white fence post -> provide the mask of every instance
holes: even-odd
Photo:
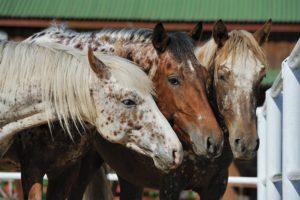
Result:
[[[282,68],[283,76],[283,111],[284,115],[283,122],[283,199],[288,200],[300,200],[299,191],[299,185],[297,180],[293,181],[288,178],[289,174],[293,174],[300,169],[300,87],[299,83],[300,75],[300,68],[294,70],[287,64],[288,59],[283,63],[283,70]]]
[[[274,200],[280,200],[281,198],[282,185],[281,178],[278,181],[279,174],[281,174],[282,169],[281,162],[281,158],[282,146],[281,142],[282,138],[281,131],[282,133],[282,96],[280,93],[273,97],[272,94],[272,88],[267,90],[266,94],[267,128],[267,148],[266,146],[267,152],[266,160],[267,164],[266,177],[267,199]]]
[[[256,109],[257,121],[257,128],[258,134],[260,141],[260,146],[257,155],[257,175],[258,179],[257,188],[257,199],[260,200],[266,200],[266,187],[265,183],[266,177],[266,141],[266,123],[265,112],[264,107],[260,107]]]
[[[286,200],[300,200],[300,114],[300,38],[290,55],[282,64],[282,69],[272,86],[273,87],[266,92],[266,99],[264,107],[266,108],[266,117],[262,118],[263,114],[259,114],[260,112],[265,113],[259,109],[257,110],[258,122],[258,129],[261,139],[266,139],[266,143],[262,141],[262,145],[266,144],[266,157],[262,152],[258,152],[258,174],[259,178],[258,191],[258,200],[277,200],[281,199]],[[259,132],[265,129],[259,127],[266,123],[266,138],[261,137],[265,135]],[[262,181],[264,176],[263,172],[266,172],[266,192]],[[264,147],[260,150],[264,151]]]

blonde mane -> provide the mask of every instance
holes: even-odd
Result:
[[[243,55],[246,60],[249,55],[249,49],[257,59],[266,67],[268,66],[267,62],[266,57],[262,49],[259,45],[255,39],[252,34],[244,30],[234,30],[229,33],[229,38],[225,43],[225,44],[222,48],[222,52],[225,52],[221,55],[218,55],[218,58],[227,58],[230,54],[232,57],[232,62],[234,62],[236,57],[239,55]],[[203,52],[202,58],[203,62],[202,64],[206,67],[211,67],[218,51],[217,44],[215,43],[213,38],[211,38],[206,44],[201,47],[198,51],[203,48],[205,49]],[[221,63],[215,63],[217,65],[216,66]],[[195,55],[198,55],[197,51]],[[219,60],[223,60],[221,59],[216,59]]]
[[[0,93],[4,94],[11,98],[17,98],[21,95],[27,96],[29,92],[35,95],[41,95],[42,102],[47,102],[45,109],[47,112],[54,111],[60,121],[67,129],[69,133],[69,121],[82,124],[84,120],[94,123],[97,115],[94,103],[90,93],[91,80],[95,80],[98,78],[91,69],[88,63],[87,56],[87,52],[83,52],[64,45],[49,43],[39,44],[17,43],[9,42],[0,44]],[[112,75],[120,85],[130,88],[145,94],[153,93],[152,83],[144,72],[135,65],[122,58],[110,55],[99,54],[95,54],[109,69]]]

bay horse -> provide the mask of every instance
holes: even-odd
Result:
[[[101,150],[106,145],[112,145],[101,138],[101,145],[97,145],[97,149],[102,152],[100,154],[111,167],[116,170],[120,178],[121,194],[121,199],[140,199],[143,190],[141,186],[153,187],[160,190],[160,199],[178,199],[180,192],[184,189],[192,189],[200,195],[201,199],[208,200],[213,200],[220,199],[223,195],[226,189],[228,176],[228,169],[230,164],[234,158],[240,158],[249,159],[253,157],[258,148],[258,142],[256,133],[254,127],[256,127],[255,115],[256,101],[256,93],[260,82],[265,74],[265,68],[267,64],[264,54],[260,46],[266,41],[270,32],[271,24],[271,20],[267,21],[263,27],[258,30],[253,34],[243,30],[234,30],[228,33],[227,29],[224,23],[220,20],[214,25],[213,29],[212,38],[200,49],[195,51],[199,59],[207,59],[206,63],[201,60],[202,65],[206,66],[210,73],[208,81],[208,87],[209,95],[220,124],[224,132],[225,137],[223,150],[221,156],[214,159],[209,159],[197,156],[193,153],[185,150],[183,163],[178,168],[173,170],[166,174],[162,174],[149,164],[146,160],[138,164],[132,160],[141,160],[140,156],[132,152],[126,152],[128,157],[130,157],[135,165],[125,166],[118,166],[117,162],[108,158],[109,152]],[[235,132],[231,135],[231,125],[236,118],[233,116],[240,116],[236,123],[240,125],[239,120],[247,121],[244,126],[248,126],[249,132],[244,132],[243,145],[244,150],[233,148],[230,138],[235,136]],[[114,152],[118,152],[116,149],[122,149],[121,145],[115,145]],[[139,168],[143,168],[143,173],[136,173]],[[226,92],[230,92],[225,97],[221,98]],[[239,93],[239,98],[232,94]],[[228,70],[225,74],[222,70]],[[244,101],[236,101],[240,98]],[[246,130],[242,126],[240,130]],[[234,93],[230,93],[233,89]],[[121,157],[121,153],[117,156]]]
[[[1,151],[5,151],[14,134],[38,125],[59,121],[62,127],[72,136],[69,130],[71,120],[76,127],[80,126],[84,127],[84,121],[95,127],[104,138],[112,142],[121,144],[140,153],[153,158],[155,165],[161,169],[166,170],[178,166],[182,159],[182,146],[174,131],[160,112],[152,97],[153,92],[152,83],[144,73],[135,65],[122,58],[109,55],[98,55],[101,60],[96,57],[91,49],[87,53],[62,45],[49,43],[41,45],[21,43],[6,42],[1,44],[0,85],[1,104],[0,117],[0,131]]]
[[[186,143],[190,145],[197,155],[201,152],[206,156],[214,157],[218,156],[222,146],[222,135],[208,102],[204,80],[205,80],[205,69],[198,66],[199,64],[194,54],[194,40],[199,39],[199,30],[203,30],[198,24],[189,36],[185,33],[176,33],[168,34],[160,23],[152,31],[145,29],[105,30],[92,34],[79,34],[69,31],[65,33],[63,29],[52,28],[40,33],[36,34],[24,42],[37,42],[36,40],[61,43],[70,45],[80,49],[85,49],[88,45],[92,46],[94,50],[120,55],[132,60],[140,65],[152,78],[156,87],[158,105],[173,126],[180,134],[182,140]],[[199,136],[204,135],[204,141],[201,148],[205,147],[204,150],[199,150],[194,142],[198,140],[193,131],[199,131]],[[83,177],[90,178],[94,172],[86,162],[82,162],[87,167],[89,174]],[[53,185],[59,188],[58,184],[50,184],[57,181],[49,180],[49,186]],[[189,130],[191,131],[190,138],[185,132]],[[98,162],[96,169],[100,166],[101,162]],[[186,127],[191,121],[190,128]],[[80,198],[79,194],[73,197]],[[82,185],[83,180],[77,185]],[[127,158],[122,156],[122,160]],[[59,178],[68,178],[65,176]],[[83,191],[80,189],[77,193]],[[66,172],[70,171],[69,167]],[[203,141],[200,138],[199,142]],[[57,190],[53,189],[57,193]]]

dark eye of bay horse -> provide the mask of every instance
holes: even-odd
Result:
[[[152,43],[159,57],[157,67],[153,77],[158,99],[158,105],[161,111],[171,123],[181,139],[186,143],[191,144],[195,153],[199,155],[207,154],[210,156],[216,156],[220,154],[223,142],[223,136],[207,98],[205,81],[206,79],[206,70],[197,60],[194,53],[194,43],[193,39],[198,39],[202,29],[202,25],[198,24],[189,36],[185,33],[177,32],[168,34],[160,23],[153,30]]]
[[[256,107],[256,94],[260,82],[265,75],[265,71],[266,61],[265,56],[260,46],[265,42],[270,32],[271,24],[270,20],[260,29],[253,34],[243,30],[234,30],[228,33],[226,26],[220,19],[213,27],[213,38],[200,48],[198,58],[203,65],[208,66],[211,73],[213,91],[215,94],[218,108],[223,117],[229,132],[229,140],[235,158],[244,159],[249,159],[254,157],[259,147],[259,140],[256,128],[256,117],[255,113]]]

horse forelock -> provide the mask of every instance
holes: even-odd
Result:
[[[187,34],[180,32],[175,32],[169,34],[170,41],[168,47],[168,51],[172,53],[175,59],[182,61],[189,59],[196,59],[194,52],[195,46],[192,41]]]
[[[178,68],[182,70],[184,71],[182,72],[189,72],[194,73],[195,70],[200,64],[196,57],[194,52],[195,48],[195,45],[192,40],[186,33],[180,32],[169,33],[169,38],[170,40],[168,46],[166,50],[172,59],[178,64]]]
[[[244,30],[234,30],[229,33],[229,38],[226,42],[223,48],[224,48],[225,56],[226,58],[230,53],[232,56],[233,63],[237,56],[245,56],[246,60],[249,55],[249,51],[251,51],[255,57],[255,58],[259,60],[263,66],[267,67],[267,62],[266,57],[262,49],[251,33],[248,32]]]
[[[248,52],[251,51],[254,57],[254,58],[258,60],[264,67],[268,66],[267,60],[264,52],[255,39],[252,34],[244,30],[234,30],[229,33],[229,39],[225,42],[224,46],[219,49],[214,41],[213,37],[195,52],[199,57],[199,52],[201,52],[201,59],[204,65],[208,68],[213,67],[213,65],[220,65],[222,61],[230,56],[231,58],[231,62],[233,63],[239,58],[243,57],[244,61],[252,55]],[[222,52],[222,54],[219,53]]]

